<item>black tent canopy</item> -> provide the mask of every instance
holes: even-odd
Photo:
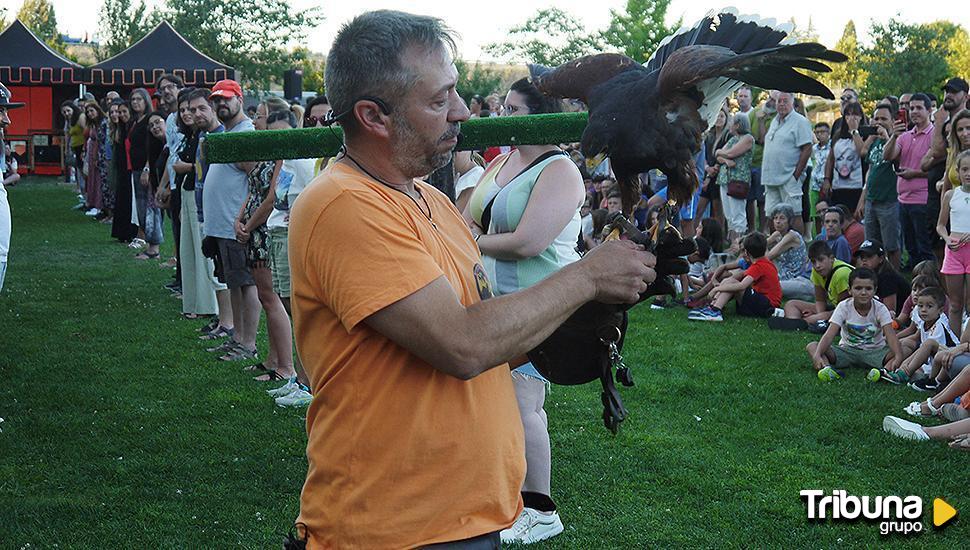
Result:
[[[0,80],[8,85],[21,86],[37,86],[80,83],[80,66],[68,60],[52,50],[38,38],[18,19],[0,34]]]
[[[218,62],[199,51],[181,36],[167,21],[163,21],[146,36],[122,52],[89,68],[83,70],[85,83],[92,86],[113,87],[151,87],[159,76],[166,73],[173,73],[184,79],[186,85],[210,87],[220,80],[235,77],[235,69]]]

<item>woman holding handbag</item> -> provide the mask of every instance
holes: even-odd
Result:
[[[746,199],[751,183],[751,169],[754,139],[750,132],[750,122],[746,115],[738,113],[730,118],[729,126],[731,136],[723,147],[715,151],[715,157],[720,168],[717,177],[717,183],[720,189],[722,206],[728,227],[728,241],[733,244],[747,231],[746,206]]]

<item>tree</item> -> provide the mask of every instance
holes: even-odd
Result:
[[[456,88],[460,96],[468,103],[474,95],[486,96],[493,93],[502,93],[504,78],[500,72],[484,67],[479,63],[471,65],[460,59],[454,61],[459,74],[459,79]]]
[[[143,0],[139,0],[138,5],[133,6],[131,0],[104,0],[99,13],[100,27],[98,44],[95,48],[96,58],[101,61],[120,53],[139,40],[152,30],[157,23],[158,16],[157,12],[149,13]]]
[[[653,53],[661,41],[680,27],[681,20],[669,27],[664,23],[670,0],[628,0],[624,12],[611,10],[611,22],[607,29],[601,33],[602,41],[623,53],[637,62],[644,63]]]
[[[950,74],[954,76],[961,76],[965,78],[970,78],[970,34],[962,27],[958,27],[949,42],[947,49],[949,53],[947,60],[950,67]]]
[[[849,59],[843,63],[836,63],[832,65],[833,71],[823,78],[831,89],[839,89],[850,87],[856,90],[861,90],[866,82],[866,73],[860,58],[861,52],[855,25],[853,20],[849,20],[845,26],[842,35],[834,49],[846,55]]]
[[[325,60],[323,56],[313,53],[308,49],[304,47],[297,47],[293,53],[296,61],[297,67],[303,71],[302,80],[302,85],[303,89],[313,91],[318,94],[325,94]]]
[[[24,0],[22,5],[17,15],[18,19],[43,41],[57,49],[63,49],[62,42],[57,26],[56,16],[53,5],[49,0]]]
[[[551,66],[555,66],[575,58],[595,52],[602,49],[602,42],[597,34],[590,34],[583,25],[567,13],[557,8],[541,9],[523,24],[512,28],[508,32],[508,38],[505,42],[493,43],[485,46],[484,50],[490,54],[516,61],[522,61]]]
[[[909,25],[891,18],[887,24],[874,24],[872,29],[873,45],[863,50],[860,65],[868,74],[865,87],[862,91],[864,99],[877,100],[890,94],[897,95],[907,92],[928,91],[938,90],[950,74],[947,46],[953,36],[939,36],[940,29],[929,25]]]
[[[308,33],[322,20],[322,12],[317,8],[294,10],[286,0],[274,2],[252,2],[248,0],[166,0],[160,15],[171,23],[173,27],[198,49],[211,57],[236,68],[244,86],[267,90],[271,82],[279,80],[285,70],[292,68],[300,59],[288,49],[286,45],[304,43]]]

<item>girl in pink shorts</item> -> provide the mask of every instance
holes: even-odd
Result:
[[[956,334],[960,334],[965,306],[965,298],[970,290],[970,238],[970,150],[959,153],[955,160],[957,172],[961,183],[959,187],[947,191],[943,197],[938,222],[937,231],[946,243],[945,255],[941,271],[945,277],[949,303],[949,319],[951,328]]]

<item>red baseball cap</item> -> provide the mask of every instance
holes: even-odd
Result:
[[[209,97],[211,99],[218,96],[226,98],[237,97],[242,98],[242,91],[240,86],[236,81],[228,79],[219,81],[215,84]]]

